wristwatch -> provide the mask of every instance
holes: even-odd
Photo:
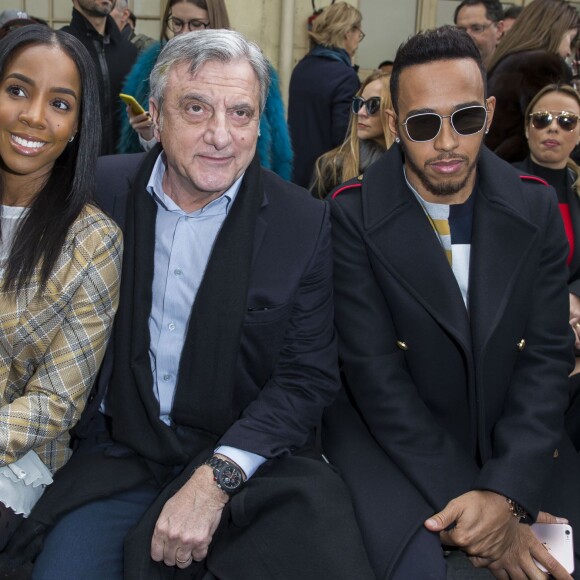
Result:
[[[239,492],[245,483],[243,477],[242,471],[238,466],[231,462],[211,455],[203,464],[209,466],[213,469],[214,479],[218,487],[230,497]]]

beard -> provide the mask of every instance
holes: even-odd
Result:
[[[419,179],[426,190],[434,196],[445,197],[454,195],[461,191],[468,183],[474,172],[481,152],[481,145],[474,160],[468,167],[465,177],[461,179],[450,180],[436,183],[429,179],[422,168],[417,165],[409,154],[406,146],[402,139],[400,143],[405,157],[405,162],[412,171]],[[426,164],[453,159],[460,159],[469,162],[469,158],[465,155],[453,154],[441,154],[435,158],[427,160]]]
[[[108,6],[104,5],[100,5],[96,0],[78,0],[79,5],[83,10],[86,15],[94,17],[103,17],[109,15],[113,8],[115,4],[115,0],[111,0],[111,4]]]

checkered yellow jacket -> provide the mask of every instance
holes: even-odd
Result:
[[[71,452],[69,448],[69,431],[79,419],[104,354],[118,303],[122,253],[122,237],[119,228],[101,212],[92,206],[87,206],[71,227],[64,247],[44,291],[40,292],[36,275],[22,292],[0,292],[0,467],[9,464],[33,449],[53,473],[67,462]]]

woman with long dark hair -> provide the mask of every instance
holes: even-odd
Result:
[[[93,194],[95,164],[99,149],[100,121],[98,90],[93,64],[85,48],[72,35],[34,24],[9,33],[0,45],[0,547],[14,528],[26,516],[55,472],[70,458],[69,432],[80,417],[105,350],[117,304],[122,246],[120,231],[114,223],[90,203]]]

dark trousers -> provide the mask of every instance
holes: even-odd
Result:
[[[170,497],[175,488],[168,487],[160,492],[148,484],[112,497],[89,503],[73,511],[59,521],[47,537],[43,551],[37,560],[33,580],[121,579],[140,580],[195,578],[215,576],[221,580],[299,579],[304,580],[326,578],[369,580],[374,577],[367,559],[346,488],[332,468],[313,456],[291,456],[272,461],[256,473],[241,492],[228,503],[205,562],[193,565],[184,570],[154,562],[150,556],[150,541],[159,511],[157,506],[160,495]]]

